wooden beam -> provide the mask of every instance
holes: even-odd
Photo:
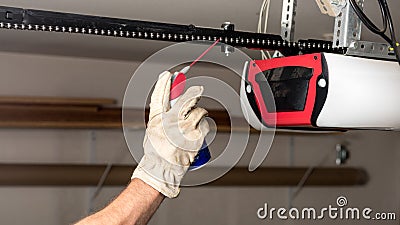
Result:
[[[0,185],[5,186],[92,186],[96,185],[106,169],[107,165],[71,164],[0,164]],[[206,185],[209,186],[293,186],[297,185],[305,173],[308,168],[300,167],[281,167],[259,168],[255,171],[250,173],[247,168],[241,167],[233,169],[222,177]],[[368,176],[365,170],[360,168],[349,168],[339,167],[337,168],[315,168],[305,183],[306,186],[346,186],[363,185],[368,182]],[[107,186],[123,186],[127,184],[135,166],[119,165],[113,165],[104,183]],[[203,175],[214,169],[205,167],[197,171],[202,173]]]
[[[75,107],[53,106],[21,105],[16,105],[12,106],[8,105],[0,105],[0,127],[5,128],[82,128],[94,129],[99,128],[121,128],[121,120],[122,116],[121,109],[117,108],[99,108]]]
[[[65,129],[122,129],[122,108],[106,108],[95,106],[89,106],[37,105],[33,104],[29,105],[0,105],[0,128],[42,128]],[[244,118],[234,117],[230,117],[226,111],[220,110],[209,110],[209,117],[213,118],[216,123],[218,132],[245,132],[249,130],[252,133],[258,133],[258,131],[250,127]],[[143,109],[127,109],[125,117],[130,119],[123,125],[135,129],[144,129],[148,117],[148,108],[144,113]],[[323,134],[342,133],[337,130],[333,132],[321,133],[312,133],[313,135],[318,134]],[[276,131],[280,134],[288,134],[288,131]],[[231,119],[236,126],[231,127]],[[142,121],[144,117],[146,121]]]
[[[64,129],[68,128],[75,129],[122,129],[122,109],[118,108],[102,107],[105,105],[115,104],[116,100],[107,98],[74,98],[54,97],[0,96],[0,128],[41,128]],[[250,127],[244,118],[234,117],[230,117],[226,111],[222,110],[209,110],[209,115],[216,123],[218,132],[243,132],[258,133],[258,131]],[[124,126],[134,129],[144,129],[147,122],[142,120],[148,118],[148,109],[125,109],[124,113],[124,118],[129,118],[129,122],[125,120]],[[341,133],[336,130],[325,132],[317,131],[312,134],[322,134]],[[286,134],[291,132],[287,130],[278,130],[277,133]],[[236,125],[231,127],[231,122]],[[296,133],[300,135],[305,133]]]
[[[115,104],[117,102],[113,99],[109,98],[78,98],[56,97],[43,97],[21,96],[0,96],[0,104],[3,105],[5,104],[10,105],[52,105],[75,106],[99,106]]]
[[[232,185],[233,186],[296,186],[300,181],[308,169],[305,167],[272,167],[268,168],[259,168],[253,172],[248,172],[247,168],[234,168],[222,178],[211,183],[211,185],[218,186]],[[368,176],[365,170],[358,168],[338,168],[332,167],[326,168],[322,167],[320,168],[315,168],[304,184],[306,186],[342,186],[363,185],[368,182]]]
[[[90,129],[103,128],[122,128],[122,108],[97,108],[74,106],[52,106],[30,105],[0,105],[0,127],[5,128],[79,128],[77,129],[85,128]],[[139,109],[130,109],[125,111],[126,115],[126,118],[129,118],[129,122],[124,125],[136,129],[144,129],[147,121],[143,121],[143,118],[148,118],[148,109],[144,111]],[[214,110],[209,110],[209,116],[215,120],[218,127],[218,131],[223,132],[227,132],[231,130],[230,119],[226,111]],[[235,131],[243,131],[250,128],[245,119],[232,118],[239,125],[234,128]]]

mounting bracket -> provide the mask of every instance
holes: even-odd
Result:
[[[297,0],[284,0],[283,3],[282,7],[281,26],[281,36],[285,41],[292,42],[294,41],[295,21],[296,12]]]
[[[346,3],[344,7],[342,7],[338,15],[336,16],[335,21],[334,29],[333,42],[334,47],[349,47],[351,43],[355,41],[359,41],[361,37],[361,21],[355,13],[349,1],[350,0],[346,0]],[[364,0],[357,0],[360,7],[363,7]]]

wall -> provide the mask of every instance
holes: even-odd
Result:
[[[307,206],[323,207],[335,203],[337,197],[344,194],[352,206],[369,207],[377,210],[399,212],[399,197],[400,180],[398,159],[400,159],[398,133],[394,132],[362,131],[355,131],[342,134],[324,135],[277,135],[269,154],[262,166],[283,165],[308,166],[317,164],[328,154],[328,159],[322,165],[334,166],[334,149],[336,143],[347,143],[352,154],[347,166],[365,167],[371,178],[367,185],[359,187],[346,187],[304,188],[295,199],[291,199],[289,194],[295,189],[284,187],[260,187],[256,188],[244,187],[204,187],[183,188],[179,198],[165,201],[150,224],[296,224],[300,221],[259,220],[256,216],[256,210],[265,203],[275,207],[288,206],[300,207]],[[55,57],[36,55],[8,54],[0,54],[0,65],[2,69],[0,87],[0,95],[66,96],[77,97],[113,97],[121,102],[125,88],[133,72],[138,64],[134,62],[120,61],[94,60],[78,58]],[[0,129],[0,162],[109,163],[134,163],[120,130],[56,130]],[[98,197],[92,201],[93,188],[33,187],[0,187],[0,224],[67,224],[75,221],[87,214],[90,209],[100,209],[121,191],[122,187],[116,188],[104,188]],[[252,147],[256,142],[256,137],[251,137],[248,148],[239,165],[248,165]],[[324,220],[315,222],[301,221],[302,224],[333,224],[337,221]],[[222,73],[219,68],[201,68],[208,73]],[[356,224],[379,224],[375,222],[360,221]],[[354,224],[355,221],[339,221],[342,224]],[[384,224],[398,224],[398,221],[385,221]],[[216,75],[227,79],[223,73]]]

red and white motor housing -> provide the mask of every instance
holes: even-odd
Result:
[[[249,124],[259,130],[270,127],[304,129],[314,128],[323,129],[337,128],[342,129],[368,129],[391,130],[400,128],[400,102],[397,98],[400,94],[400,67],[397,62],[370,59],[326,53],[304,55],[246,62],[243,74],[240,93],[242,109]],[[271,100],[275,102],[275,107],[271,104]]]

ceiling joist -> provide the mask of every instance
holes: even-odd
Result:
[[[122,127],[134,129],[145,129],[149,110],[136,108],[124,109],[124,118],[127,118],[122,125],[122,108],[116,107],[112,107],[116,100],[105,98],[69,98],[47,97],[0,97],[0,128],[40,128],[63,129],[121,129]],[[250,127],[244,117],[231,116],[224,110],[208,109],[208,116],[216,122],[218,132],[243,132],[258,133],[258,131]],[[342,133],[337,130],[316,131],[322,134]],[[281,134],[292,132],[292,130],[276,130]],[[235,127],[230,125],[235,123]],[[315,131],[310,133],[316,134]]]
[[[103,175],[105,171],[109,171],[104,181],[103,185],[110,186],[123,186],[127,184],[135,167],[127,165],[114,165],[108,170],[106,165],[76,164],[0,164],[0,186],[96,186]],[[304,167],[263,167],[259,168],[253,172],[249,172],[247,168],[243,167],[235,167],[223,176],[207,185],[208,186],[296,186],[307,172],[308,168]],[[324,167],[319,168],[314,168],[304,184],[306,186],[354,186],[363,185],[368,182],[368,174],[363,168],[348,168],[342,167],[338,168]],[[194,172],[199,176],[203,176],[208,173],[222,168],[213,168],[205,167]]]

